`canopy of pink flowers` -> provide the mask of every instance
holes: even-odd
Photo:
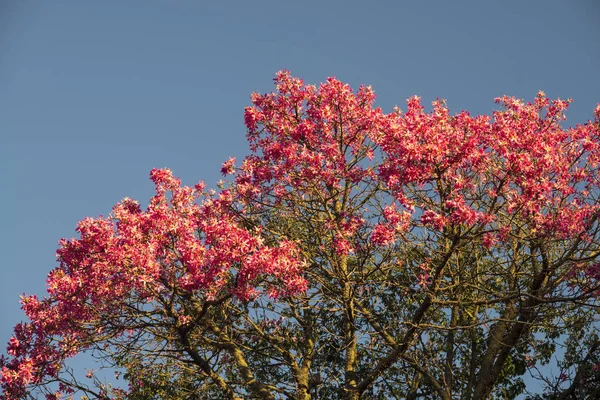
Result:
[[[144,212],[136,201],[126,199],[115,206],[109,218],[85,219],[78,224],[79,239],[62,240],[57,254],[60,265],[48,275],[46,299],[31,296],[22,298],[23,309],[30,321],[18,325],[8,347],[8,358],[2,358],[1,383],[7,400],[26,394],[28,387],[57,377],[65,359],[83,351],[98,333],[87,328],[98,316],[116,314],[133,298],[150,304],[176,289],[209,301],[228,295],[246,300],[265,294],[274,299],[304,291],[311,285],[304,276],[306,264],[301,255],[302,243],[286,240],[266,244],[260,228],[245,228],[235,210],[256,200],[280,206],[289,200],[310,198],[325,199],[348,188],[377,188],[389,197],[387,206],[366,212],[357,206],[322,228],[336,231],[331,245],[338,254],[353,254],[359,245],[353,241],[356,231],[368,229],[372,248],[388,246],[402,239],[402,235],[415,227],[437,233],[453,225],[475,230],[486,249],[501,245],[510,236],[516,221],[527,226],[529,234],[558,240],[584,236],[599,212],[600,106],[595,110],[595,120],[566,130],[561,126],[569,101],[549,100],[541,91],[531,104],[507,96],[495,100],[502,107],[489,116],[471,116],[466,111],[452,116],[443,101],[435,101],[431,112],[426,112],[418,97],[409,98],[405,112],[397,109],[387,115],[373,105],[375,94],[369,86],[356,91],[332,77],[318,87],[307,85],[284,70],[275,77],[277,92],[252,96],[253,105],[244,112],[252,152],[237,169],[233,158],[223,165],[222,173],[236,175],[231,187],[215,196],[206,194],[202,185],[184,187],[167,169],[150,172],[157,191]],[[351,189],[348,202],[363,192]]]

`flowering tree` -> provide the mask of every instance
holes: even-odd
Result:
[[[490,116],[451,115],[444,102],[436,101],[427,113],[417,97],[408,100],[406,111],[396,109],[388,115],[373,106],[374,94],[369,86],[356,91],[332,77],[319,87],[307,85],[284,71],[277,74],[275,93],[254,96],[244,115],[252,152],[238,167],[232,158],[223,165],[222,172],[233,177],[216,192],[182,185],[167,169],[150,172],[157,191],[146,210],[128,198],[117,204],[109,218],[87,219],[78,224],[79,239],[60,241],[59,266],[48,275],[46,298],[22,297],[23,308],[30,321],[17,325],[1,363],[2,399],[82,395],[97,399],[162,398],[266,399],[513,398],[526,390],[522,378],[528,372],[544,386],[546,396],[557,398],[598,392],[600,386],[598,329],[600,282],[600,171],[600,105],[595,111],[595,120],[569,129],[561,127],[568,101],[548,100],[541,91],[531,104],[507,96],[496,100],[502,107]],[[85,376],[68,368],[67,360],[80,353],[88,353],[116,375],[110,381],[90,371]],[[550,376],[542,367],[555,357],[561,358]]]

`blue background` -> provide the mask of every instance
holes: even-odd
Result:
[[[23,293],[43,295],[47,272],[56,266],[54,254],[60,237],[73,237],[77,221],[87,216],[108,215],[113,204],[127,196],[146,204],[154,189],[147,175],[153,167],[168,167],[188,185],[203,179],[213,188],[220,177],[220,164],[232,155],[241,159],[247,152],[242,109],[248,105],[251,91],[271,91],[275,72],[284,68],[314,85],[333,75],[356,88],[360,84],[371,84],[378,95],[377,104],[387,112],[415,93],[427,104],[437,97],[446,98],[452,111],[468,110],[473,114],[492,112],[494,97],[506,94],[531,100],[540,89],[551,97],[574,98],[566,124],[585,123],[600,100],[600,2],[589,1],[291,1],[95,0],[0,0],[0,207],[2,218],[0,226],[0,347],[9,340],[13,325],[23,318],[17,298]]]

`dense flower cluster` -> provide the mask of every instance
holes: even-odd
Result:
[[[94,323],[102,315],[119,315],[120,311],[131,298],[140,298],[149,305],[182,290],[207,301],[226,295],[233,295],[243,300],[259,296],[261,287],[273,298],[306,290],[307,283],[302,274],[303,265],[297,246],[285,240],[274,246],[265,245],[258,230],[248,230],[238,224],[229,208],[231,200],[227,193],[197,203],[203,195],[203,184],[187,188],[166,169],[151,171],[151,178],[156,186],[156,194],[151,200],[147,210],[143,212],[137,202],[127,198],[115,206],[110,218],[84,219],[77,227],[80,237],[72,240],[61,240],[57,255],[60,266],[49,274],[47,281],[48,298],[41,300],[34,296],[22,297],[23,310],[31,322],[18,325],[8,347],[9,360],[3,359],[1,382],[7,398],[17,398],[25,394],[28,386],[58,375],[64,360],[82,350],[100,333]],[[61,337],[54,343],[52,337]]]
[[[531,104],[506,96],[495,100],[502,108],[489,116],[451,115],[444,101],[436,100],[428,113],[417,96],[408,99],[406,112],[396,109],[387,115],[373,105],[375,96],[372,88],[363,85],[357,92],[333,77],[316,88],[282,70],[276,77],[276,93],[252,95],[252,105],[244,111],[251,153],[237,168],[235,157],[223,163],[221,172],[234,178],[217,194],[206,192],[202,184],[187,188],[165,168],[150,172],[157,191],[146,210],[129,198],[118,203],[109,218],[88,218],[78,223],[78,239],[62,240],[57,254],[60,265],[47,276],[47,298],[23,297],[22,306],[30,321],[18,325],[0,364],[4,400],[23,397],[31,387],[59,381],[59,393],[70,394],[74,391],[59,378],[65,360],[104,340],[103,326],[136,308],[173,318],[173,329],[183,341],[172,348],[190,351],[187,334],[198,326],[216,336],[197,343],[224,347],[246,377],[247,388],[259,397],[268,391],[249,374],[242,348],[235,345],[212,320],[200,323],[209,305],[217,305],[225,298],[244,304],[261,299],[270,303],[269,312],[288,305],[283,300],[310,293],[309,308],[325,297],[339,301],[340,319],[348,330],[354,329],[355,304],[361,304],[365,333],[394,349],[380,368],[368,373],[362,382],[346,381],[346,388],[365,391],[406,349],[441,284],[448,285],[440,296],[458,294],[458,275],[479,273],[483,278],[467,287],[464,301],[499,288],[492,278],[519,256],[519,265],[533,265],[531,272],[519,274],[514,290],[531,290],[531,295],[516,294],[500,312],[510,312],[514,299],[525,299],[527,307],[567,285],[574,290],[593,291],[600,277],[595,247],[600,206],[600,105],[595,111],[595,120],[566,130],[561,126],[569,101],[548,99],[541,91]],[[409,326],[404,341],[393,339],[372,317],[384,307],[375,300],[354,299],[350,296],[393,287],[379,278],[393,275],[405,295],[422,302],[414,318],[391,325]],[[291,322],[281,317],[275,327],[252,321],[249,313],[243,325],[254,328],[252,338],[261,338],[297,371],[301,368],[290,360],[302,351],[287,351],[286,330]],[[214,383],[235,398],[225,380],[195,357],[191,358]],[[405,304],[395,305],[396,292],[384,302],[392,321]],[[480,310],[479,319],[466,322],[465,329],[487,324],[488,314]],[[348,332],[344,333],[344,350],[363,345]],[[302,329],[318,332],[306,325],[294,307],[285,316],[294,316]],[[521,254],[517,243],[526,243],[541,255]],[[356,360],[348,356],[346,377],[354,375]],[[557,248],[553,265],[547,259],[546,244]],[[483,384],[472,390],[486,397],[490,389]],[[532,318],[526,322],[533,326],[535,316],[511,314],[507,318]],[[435,323],[422,326],[441,326],[445,313],[440,312]],[[458,304],[459,300],[443,298],[439,304]],[[495,308],[498,299],[479,301]],[[297,386],[306,389],[307,383],[295,376]],[[283,336],[272,339],[262,333],[266,331]],[[480,263],[498,272],[481,271]],[[175,298],[187,306],[175,309]],[[547,266],[539,272],[538,257]],[[443,277],[452,261],[455,269]],[[131,334],[124,329],[111,335]],[[240,315],[248,311],[242,307],[235,311]],[[572,250],[561,250],[572,242]]]

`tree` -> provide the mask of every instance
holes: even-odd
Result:
[[[388,115],[373,106],[374,92],[364,85],[356,92],[332,77],[317,89],[283,71],[277,74],[275,93],[254,96],[244,115],[251,151],[238,168],[232,158],[223,165],[222,172],[233,177],[216,192],[182,185],[168,170],[152,170],[156,193],[145,210],[128,198],[117,204],[109,218],[86,219],[78,224],[79,239],[63,240],[58,251],[59,266],[49,274],[47,298],[22,297],[23,308],[30,321],[17,325],[1,363],[3,399],[31,398],[44,393],[49,399],[81,392],[90,398],[243,399],[453,399],[514,398],[525,391],[523,377],[529,370],[546,385],[546,395],[567,397],[585,390],[584,380],[598,391],[598,313],[600,286],[600,187],[600,105],[595,110],[595,120],[569,129],[561,126],[569,101],[549,100],[541,91],[531,104],[507,96],[495,100],[503,107],[489,116],[451,115],[443,101],[436,101],[427,113],[416,96],[408,100],[406,112],[396,109]],[[85,378],[68,368],[66,361],[80,352],[93,355],[101,366],[125,378],[125,387],[90,373]],[[563,375],[554,381],[538,368],[561,354],[561,345],[569,349],[560,366]]]

